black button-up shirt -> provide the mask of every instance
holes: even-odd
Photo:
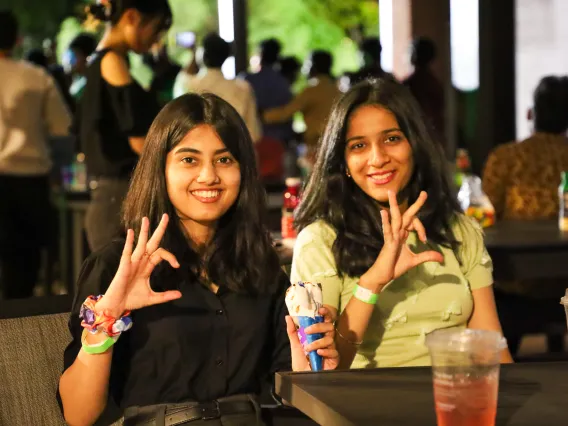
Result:
[[[199,282],[181,279],[181,275],[167,274],[180,277],[179,289],[183,293],[180,300],[132,311],[133,327],[121,336],[114,348],[109,387],[109,395],[121,408],[188,401],[207,401],[226,396],[247,393],[259,393],[262,381],[274,372],[291,369],[291,356],[285,321],[286,310],[284,296],[289,282],[287,276],[280,270],[274,273],[275,294],[254,297],[233,292],[221,286],[216,294]],[[79,286],[69,323],[72,339],[64,354],[64,369],[68,368],[75,360],[81,347],[80,306],[88,295],[103,294],[115,275],[124,242],[115,242],[85,261],[79,281]],[[159,287],[160,273],[152,277],[152,287]]]

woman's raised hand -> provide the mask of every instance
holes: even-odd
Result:
[[[422,191],[416,202],[409,207],[403,215],[400,211],[395,193],[388,191],[390,215],[386,209],[380,211],[383,229],[384,245],[377,259],[371,268],[361,276],[359,285],[378,292],[392,280],[399,277],[411,269],[423,263],[432,261],[441,263],[444,259],[442,253],[432,250],[416,254],[405,244],[410,231],[416,231],[420,240],[425,244],[427,240],[425,228],[416,215],[423,206],[427,198],[426,192]]]
[[[177,291],[154,292],[150,285],[150,276],[155,267],[165,259],[173,268],[180,268],[179,262],[173,254],[159,247],[168,223],[168,216],[164,213],[158,226],[149,240],[148,237],[150,224],[148,218],[143,218],[137,243],[134,249],[134,231],[129,229],[118,269],[109,287],[103,297],[96,305],[96,309],[103,311],[117,319],[127,310],[133,310],[174,300],[181,297],[181,293]]]

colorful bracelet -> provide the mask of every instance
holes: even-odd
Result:
[[[106,339],[96,344],[87,344],[86,339],[89,332],[86,328],[83,331],[81,340],[82,348],[86,353],[91,354],[100,354],[106,352],[109,348],[115,344],[119,337],[118,335],[113,337],[107,336]]]
[[[372,304],[372,305],[376,304],[378,299],[378,295],[370,290],[366,288],[361,287],[358,285],[356,285],[352,295],[357,299],[365,303]]]
[[[102,331],[110,337],[118,336],[123,332],[131,328],[133,324],[129,311],[124,312],[121,318],[117,319],[103,312],[96,312],[95,307],[96,303],[104,296],[101,295],[97,296],[88,296],[81,308],[79,317],[82,319],[81,326],[90,332],[95,334],[98,330]]]

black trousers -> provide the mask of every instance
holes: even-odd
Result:
[[[127,180],[114,179],[103,179],[98,180],[96,189],[92,190],[91,195],[91,201],[86,212],[85,225],[87,240],[91,251],[96,251],[102,248],[124,232],[121,226],[121,207],[128,191],[129,183]]]
[[[49,244],[55,232],[55,215],[49,199],[49,182],[47,176],[18,176],[0,175],[0,288],[5,298],[10,299],[31,297],[36,283],[41,265],[41,250]]]

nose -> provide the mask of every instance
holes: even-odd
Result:
[[[388,155],[386,151],[380,142],[377,142],[372,145],[372,149],[370,155],[369,161],[369,165],[378,168],[382,167],[390,161],[390,157]]]
[[[203,164],[203,165],[199,171],[199,174],[197,180],[198,183],[206,185],[212,185],[218,183],[220,179],[213,164],[207,162]]]

